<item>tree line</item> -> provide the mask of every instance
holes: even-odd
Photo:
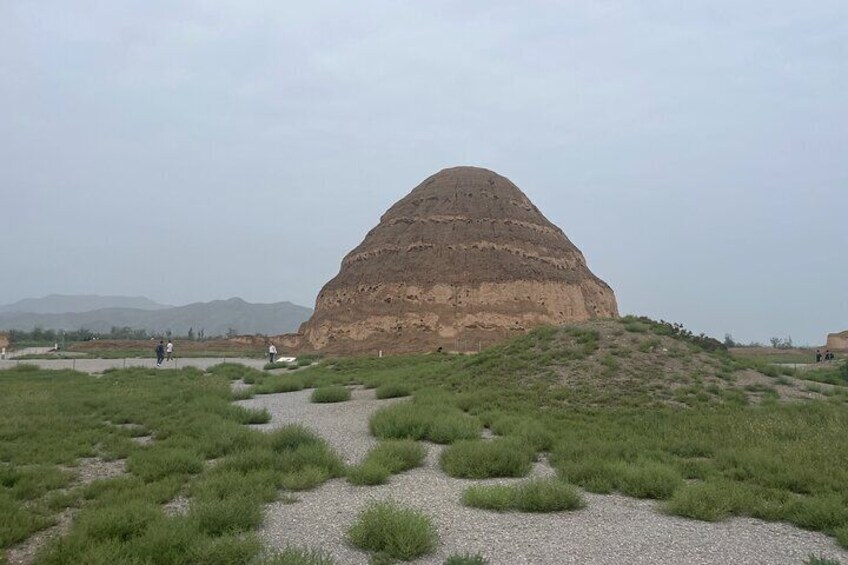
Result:
[[[202,340],[218,336],[206,336],[205,329],[201,328],[197,332],[191,327],[185,335],[179,335],[169,330],[162,332],[151,332],[145,329],[113,326],[109,332],[97,332],[84,328],[73,330],[58,330],[36,327],[29,331],[12,329],[8,331],[10,342],[16,344],[41,345],[50,346],[58,344],[87,341],[98,339],[113,340],[146,340],[158,338],[176,338],[192,340]],[[238,334],[235,329],[230,328],[227,332],[227,337],[233,337]]]

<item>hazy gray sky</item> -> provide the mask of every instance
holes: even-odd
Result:
[[[113,1],[0,0],[0,304],[51,293],[131,294],[173,304],[240,296],[251,301],[288,300],[313,307],[316,294],[387,208],[433,172],[459,164],[486,166],[510,178],[584,251],[591,269],[615,289],[622,312],[662,317],[720,337],[727,331],[744,341],[791,335],[797,342],[822,343],[826,332],[848,329],[848,6],[845,0],[708,1],[446,2]]]

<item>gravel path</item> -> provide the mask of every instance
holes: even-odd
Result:
[[[359,461],[377,442],[368,430],[368,421],[370,414],[381,406],[385,406],[404,399],[375,400],[374,390],[353,389],[351,401],[336,403],[310,403],[312,389],[295,392],[269,395],[261,395],[237,403],[243,406],[254,408],[266,408],[272,415],[272,420],[266,424],[251,426],[256,429],[269,430],[292,424],[303,424],[316,431],[349,464]]]
[[[496,513],[466,508],[460,504],[461,492],[474,483],[508,483],[516,480],[472,481],[448,478],[436,467],[441,446],[430,445],[426,466],[391,478],[390,484],[373,487],[355,487],[342,480],[331,480],[314,491],[299,493],[296,504],[273,503],[266,508],[266,520],[260,534],[270,547],[281,549],[289,545],[304,545],[329,551],[340,564],[366,564],[369,556],[345,544],[345,531],[368,502],[390,498],[422,510],[435,519],[441,542],[435,554],[413,561],[418,564],[441,564],[451,553],[482,553],[491,565],[597,564],[800,564],[812,554],[838,560],[848,565],[848,551],[840,549],[832,538],[783,524],[738,518],[719,523],[698,522],[659,513],[654,502],[613,495],[584,494],[588,506],[581,511],[547,514]],[[292,423],[302,423],[322,435],[349,463],[360,460],[375,441],[368,433],[367,420],[373,411],[393,401],[373,399],[373,391],[355,390],[351,401],[335,404],[311,404],[308,391],[260,396],[238,404],[267,408],[272,415],[271,423],[255,427],[267,430]],[[535,466],[533,475],[547,475],[553,471],[543,463]]]
[[[44,369],[71,369],[92,374],[101,373],[106,369],[115,368],[144,367],[155,368],[155,358],[124,358],[119,359],[49,359],[17,360],[0,360],[0,370],[15,367],[19,362],[38,366]],[[253,368],[260,369],[265,365],[266,361],[262,359],[242,358],[205,358],[178,358],[172,361],[163,362],[162,369],[177,369],[185,367],[193,367],[203,370],[220,363],[225,362],[239,363]]]

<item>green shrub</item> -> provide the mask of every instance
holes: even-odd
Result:
[[[261,543],[252,535],[240,534],[231,534],[213,538],[208,538],[205,543],[199,543],[195,545],[187,562],[208,565],[231,565],[237,563],[250,563],[252,559],[261,549]]]
[[[585,504],[576,489],[572,486],[555,479],[537,479],[516,486],[516,509],[525,512],[554,512],[584,508]]]
[[[141,534],[149,524],[163,519],[162,511],[157,505],[146,501],[135,500],[124,504],[112,506],[89,508],[80,513],[77,526],[83,536],[93,540],[105,540],[126,541]]]
[[[590,456],[560,461],[557,466],[558,475],[563,481],[579,485],[591,492],[602,494],[607,494],[612,492],[616,489],[618,473],[614,464],[598,456]]]
[[[350,483],[357,485],[369,485],[384,484],[390,475],[402,472],[420,466],[426,456],[426,448],[418,443],[411,440],[383,441],[372,449],[361,464],[347,469],[347,476]]]
[[[243,498],[254,498],[262,502],[271,502],[277,498],[277,490],[281,485],[280,474],[271,469],[262,469],[244,473],[219,466],[192,483],[190,489],[190,496],[196,500],[223,500]]]
[[[0,489],[0,549],[11,545],[25,539],[35,532],[52,525],[53,519],[37,514],[22,504],[8,497]]]
[[[175,517],[171,519],[155,521],[136,537],[129,541],[126,546],[126,555],[132,555],[140,563],[160,564],[173,563],[186,563],[198,545],[208,543],[209,538],[201,534],[195,522],[185,517]]]
[[[538,451],[548,451],[553,447],[554,439],[554,434],[540,422],[536,420],[526,418],[511,416],[498,416],[493,419],[490,427],[493,433],[503,436],[515,437],[528,444]]]
[[[303,379],[292,375],[281,375],[277,376],[272,376],[265,378],[263,382],[255,387],[255,394],[270,394],[294,392],[302,390],[305,386]]]
[[[61,511],[65,509],[78,506],[81,500],[81,491],[74,489],[73,490],[61,491],[55,491],[49,494],[46,499],[46,504],[49,509],[55,511]]]
[[[421,466],[426,456],[427,451],[424,446],[414,441],[408,440],[396,440],[394,441],[385,441],[380,443],[370,451],[366,458],[366,461],[373,461],[378,463],[387,468],[391,474],[395,474]]]
[[[454,442],[458,440],[465,439],[479,438],[481,431],[480,424],[471,417],[461,413],[446,413],[441,418],[437,418],[431,421],[427,435],[427,439],[435,443],[446,444]]]
[[[666,512],[672,514],[694,519],[713,522],[720,521],[731,515],[738,506],[739,489],[726,482],[708,482],[686,485],[676,491],[663,507]]]
[[[848,524],[848,507],[842,495],[834,493],[829,495],[818,495],[794,499],[788,506],[788,520],[802,528],[821,531],[831,531]]]
[[[391,473],[385,466],[376,461],[366,461],[358,465],[349,467],[347,471],[347,477],[349,482],[354,485],[361,486],[365,485],[370,486],[386,483]]]
[[[315,465],[307,465],[297,470],[284,474],[281,480],[282,486],[293,491],[298,491],[309,490],[318,486],[330,478],[330,471],[327,467]]]
[[[462,503],[466,506],[502,512],[515,509],[516,505],[516,490],[514,486],[500,485],[491,485],[489,486],[477,485],[467,488],[464,492],[462,498]]]
[[[463,439],[474,439],[480,436],[481,426],[477,420],[452,406],[427,402],[418,403],[413,401],[382,408],[372,416],[369,423],[372,435],[382,439],[405,439],[420,440],[425,439],[438,443],[449,443]]]
[[[271,416],[267,409],[263,408],[259,409],[251,409],[238,406],[233,406],[236,408],[237,420],[240,424],[249,425],[262,424],[267,423],[271,420]]]
[[[51,466],[41,465],[24,468],[14,467],[8,467],[0,465],[0,487],[5,488],[9,494],[18,500],[34,500],[49,492],[66,486],[74,476],[70,473]]]
[[[278,369],[288,369],[293,366],[287,362],[281,361],[277,361],[273,363],[267,363],[263,366],[263,370],[268,371]],[[298,367],[295,364],[294,367]]]
[[[535,479],[521,484],[505,486],[501,485],[478,485],[470,487],[463,493],[463,503],[468,506],[498,511],[515,510],[525,512],[553,512],[571,510],[582,508],[586,505],[580,496],[572,486],[555,479]]]
[[[344,464],[335,452],[333,452],[323,441],[319,443],[308,445],[304,445],[280,454],[280,464],[282,468],[293,472],[300,471],[308,467],[317,467],[325,470],[328,478],[333,477],[341,477],[344,473]]]
[[[364,550],[385,554],[396,559],[409,560],[434,551],[438,541],[437,532],[430,518],[417,510],[402,507],[394,502],[375,502],[362,512],[348,531],[347,536],[351,544]]]
[[[842,527],[835,530],[835,535],[838,543],[844,548],[848,548],[848,524]]]
[[[674,468],[657,463],[649,462],[635,465],[626,465],[619,475],[617,488],[625,494],[639,498],[668,499],[677,488],[683,484],[682,477]]]
[[[293,424],[277,429],[267,434],[267,440],[272,448],[278,452],[293,450],[301,446],[317,444],[323,442],[313,431],[301,425]]]
[[[199,531],[215,536],[227,533],[233,533],[247,531],[256,527],[262,522],[262,509],[253,497],[241,498],[232,497],[225,500],[212,500],[194,501],[190,507],[189,518],[197,522]]]
[[[280,455],[269,448],[264,446],[256,446],[236,452],[220,461],[214,470],[217,472],[222,472],[227,470],[236,471],[243,474],[259,471],[265,469],[270,469],[277,468],[280,464]]]
[[[155,446],[130,455],[127,461],[126,467],[129,472],[137,475],[147,482],[155,481],[173,474],[195,474],[201,472],[203,468],[203,459],[199,454],[188,449],[159,447]]]
[[[230,396],[231,401],[237,401],[246,400],[254,397],[254,390],[252,386],[247,388],[235,389],[231,391]]]
[[[327,386],[329,387],[316,388],[311,395],[311,402],[316,403],[332,403],[350,400],[351,396],[351,392],[348,388],[341,386]]]
[[[557,470],[560,478],[567,482],[579,485],[591,492],[606,493],[617,491],[639,498],[667,499],[684,483],[681,474],[674,466],[639,458],[638,446],[623,444],[607,446],[610,452],[601,453],[582,448],[571,453],[559,452],[554,457]]]
[[[478,479],[498,477],[517,477],[524,476],[530,471],[535,454],[532,448],[510,439],[496,439],[492,441],[460,441],[446,448],[441,455],[440,462],[442,469],[450,476],[460,478],[469,478]]]
[[[633,321],[629,321],[624,324],[624,329],[629,332],[636,333],[646,333],[648,330],[648,326],[639,322]]]
[[[238,363],[221,363],[208,368],[205,372],[224,377],[230,380],[244,380],[244,382],[255,382],[257,378],[262,378],[262,373],[254,369]]]
[[[411,394],[411,390],[408,385],[401,383],[392,382],[384,384],[377,387],[375,391],[376,397],[378,399],[385,399],[409,396]]]

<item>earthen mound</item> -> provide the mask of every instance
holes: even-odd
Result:
[[[551,224],[512,181],[485,168],[457,167],[443,170],[427,179],[389,209],[361,243],[343,259],[339,274],[325,285],[318,296],[313,317],[302,325],[298,338],[300,348],[337,353],[416,352],[443,350],[473,351],[501,341],[536,326],[618,316],[613,290],[589,270],[582,254],[556,225]]]
[[[848,351],[848,330],[838,333],[832,333],[827,336],[826,348],[830,350],[843,351]]]

